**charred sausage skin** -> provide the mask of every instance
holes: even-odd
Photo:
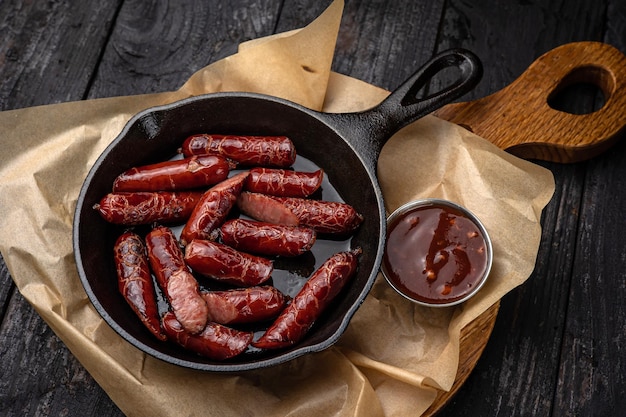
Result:
[[[290,167],[296,160],[296,150],[292,141],[287,136],[253,136],[206,134],[197,134],[189,137],[184,141],[180,151],[186,156],[197,155],[222,155],[242,165],[247,166]]]
[[[162,323],[168,339],[187,349],[207,358],[215,360],[224,360],[239,355],[247,349],[253,337],[253,333],[237,330],[214,322],[210,322],[197,334],[192,334],[185,330],[172,312],[168,312],[163,316]]]
[[[357,261],[362,249],[358,248],[350,251],[340,252],[332,256],[321,265],[307,281],[290,303],[261,337],[258,341],[251,343],[256,347],[264,349],[276,349],[290,346],[300,341],[307,333],[322,313],[353,276],[357,268]]]
[[[274,319],[282,310],[290,298],[285,295],[273,286],[265,285],[263,286],[258,286],[219,291],[207,291],[202,293],[209,309],[209,320],[226,325],[259,322]]]
[[[220,234],[222,242],[241,251],[270,256],[278,256],[291,257],[300,255],[310,250],[316,241],[317,234],[312,228],[297,226],[289,226],[243,219],[233,219],[225,222],[220,229]]]
[[[114,257],[119,291],[132,309],[149,331],[160,340],[167,340],[161,327],[155,290],[150,271],[145,245],[140,236],[132,232],[124,232],[116,241],[114,245]]]
[[[221,156],[215,155],[204,155],[167,161],[131,168],[121,174],[113,182],[113,192],[132,191],[154,191],[185,190],[204,187],[216,184],[226,179],[230,171],[235,166],[232,162]]]
[[[184,259],[193,271],[216,280],[234,285],[246,287],[259,285],[269,280],[273,271],[273,262],[266,258],[238,251],[230,246],[208,240],[196,239],[190,242],[185,249]]]
[[[322,169],[312,172],[305,172],[282,169],[278,169],[259,167],[251,169],[243,188],[247,191],[282,197],[296,197],[305,198],[316,192],[320,187],[324,177],[324,173]]]
[[[205,327],[208,320],[208,307],[201,295],[198,283],[186,265],[182,251],[175,236],[170,228],[163,226],[156,226],[146,237],[146,244],[148,251],[148,258],[157,282],[164,294],[176,318],[188,333],[196,334],[201,332]]]
[[[225,220],[231,210],[235,205],[238,198],[243,188],[243,184],[248,175],[248,172],[241,172],[212,187],[203,194],[198,203],[193,210],[181,233],[181,244],[186,245],[194,239],[211,239],[214,232]]]
[[[166,224],[181,223],[187,220],[202,196],[202,192],[190,192],[184,191],[178,192],[156,191],[154,192],[119,192],[106,194],[94,207],[107,222],[114,224],[132,226],[150,224],[157,222]]]
[[[347,235],[354,232],[363,221],[363,216],[350,205],[342,202],[328,201],[290,197],[278,197],[244,191],[238,198],[237,203],[242,212],[256,220],[289,225],[297,225],[310,227],[320,234],[334,234]]]

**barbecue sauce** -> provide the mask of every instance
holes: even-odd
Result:
[[[425,303],[436,304],[446,304],[460,299],[472,291],[480,282],[488,265],[488,256],[485,238],[477,225],[459,210],[452,207],[435,205],[414,207],[391,221],[388,226],[386,247],[383,262],[387,278],[396,289],[408,297]]]

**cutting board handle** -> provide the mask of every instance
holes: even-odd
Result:
[[[433,113],[438,117],[461,125],[509,152],[526,159],[537,159],[564,163],[582,161],[597,155],[611,146],[626,130],[626,56],[616,48],[600,42],[576,42],[563,45],[546,53],[533,62],[523,74],[507,87],[489,96],[470,102],[450,104]],[[582,83],[593,84],[604,93],[604,105],[598,110],[585,114],[573,114],[555,109],[548,104],[551,98],[569,86]]]

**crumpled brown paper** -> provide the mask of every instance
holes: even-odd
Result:
[[[237,375],[200,372],[169,365],[144,354],[123,340],[100,318],[86,296],[76,272],[72,248],[72,220],[78,192],[91,165],[134,113],[146,108],[203,93],[228,90],[253,91],[280,96],[312,108],[332,112],[358,111],[378,103],[388,92],[330,71],[330,67],[344,1],[336,0],[319,18],[303,29],[242,44],[238,53],[198,71],[176,92],[102,99],[29,108],[0,113],[0,194],[0,250],[19,290],[127,416],[231,415],[268,416],[394,416],[419,415],[431,405],[438,389],[449,390],[457,369],[460,330],[532,273],[540,238],[540,214],[555,189],[551,172],[512,156],[455,125],[428,116],[400,131],[386,144],[379,160],[379,178],[389,212],[406,201],[421,197],[443,197],[465,205],[483,220],[494,242],[494,266],[487,285],[469,302],[457,308],[431,309],[415,306],[395,294],[380,277],[337,346],[272,368]]]

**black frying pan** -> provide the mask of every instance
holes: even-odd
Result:
[[[249,93],[218,93],[194,97],[144,111],[133,117],[118,136],[99,157],[87,176],[78,198],[74,221],[73,237],[75,257],[80,278],[89,297],[98,312],[113,329],[134,346],[161,360],[193,369],[215,371],[240,371],[261,368],[285,362],[307,353],[323,350],[335,343],[368,293],[378,273],[384,249],[386,217],[382,194],[376,178],[376,164],[381,148],[389,137],[406,125],[456,99],[472,89],[482,77],[482,67],[476,55],[464,50],[454,49],[435,56],[376,107],[363,112],[334,114],[317,112],[279,98]],[[326,174],[322,199],[340,199],[353,205],[366,219],[352,239],[317,242],[311,254],[277,267],[278,273],[273,278],[276,287],[293,295],[309,273],[335,251],[357,246],[363,249],[357,273],[348,287],[338,297],[301,342],[288,349],[270,351],[250,350],[235,358],[222,362],[208,360],[172,344],[156,340],[143,326],[118,292],[112,252],[114,242],[122,229],[106,223],[92,207],[104,195],[110,191],[114,178],[126,169],[171,158],[187,136],[197,133],[212,133],[278,135],[288,135],[295,144],[302,169],[318,166],[323,168]],[[439,91],[424,98],[417,98],[417,94],[437,75],[451,68],[456,71],[455,80]],[[258,333],[263,328],[253,328]]]

